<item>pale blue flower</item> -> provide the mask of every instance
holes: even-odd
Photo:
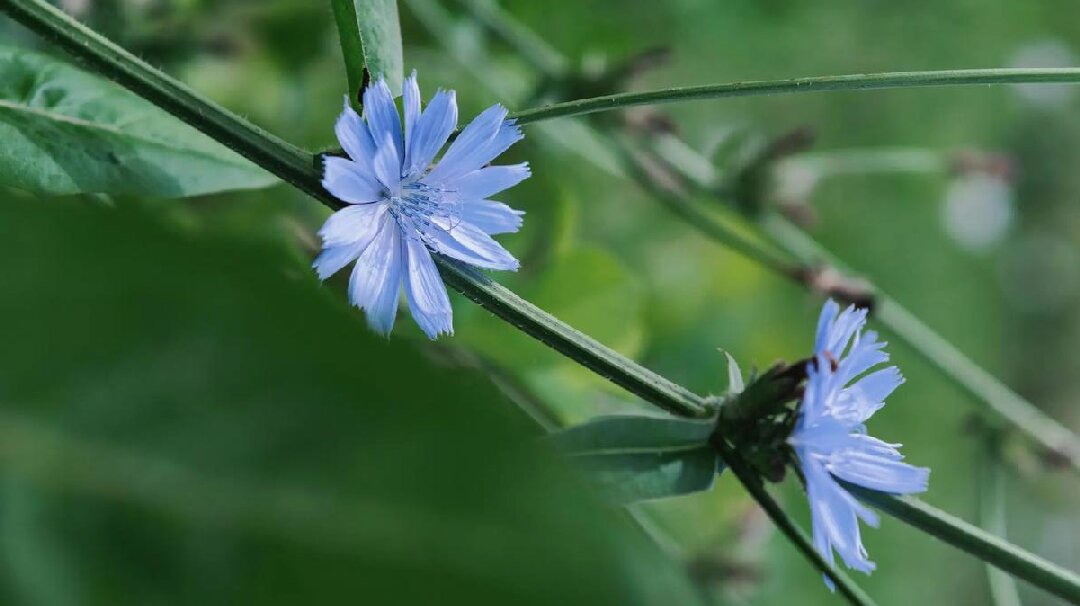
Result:
[[[326,157],[322,186],[348,206],[331,216],[320,231],[324,249],[313,265],[322,280],[356,260],[348,288],[351,302],[365,311],[369,327],[385,336],[392,330],[402,288],[414,320],[431,339],[442,333],[452,334],[452,312],[447,293],[432,258],[431,251],[486,269],[516,270],[520,263],[490,235],[517,231],[522,224],[522,212],[489,198],[530,176],[527,163],[509,166],[486,166],[524,135],[499,104],[486,109],[464,128],[435,165],[435,157],[457,127],[457,109],[454,91],[438,90],[422,112],[415,71],[404,83],[402,99],[404,121],[400,117],[390,90],[382,78],[367,88],[363,95],[364,119],[346,104],[334,130],[348,158]]]
[[[841,313],[839,305],[829,300],[822,309],[815,340],[815,361],[807,365],[807,382],[796,426],[789,440],[800,460],[811,510],[814,546],[830,564],[834,563],[834,550],[849,568],[868,573],[875,568],[861,541],[859,519],[874,527],[879,523],[878,516],[845,490],[838,479],[877,491],[900,494],[923,492],[928,488],[929,470],[904,463],[897,444],[890,444],[867,435],[864,422],[885,405],[884,401],[904,380],[896,367],[890,366],[868,373],[872,368],[887,362],[888,356],[874,331],[862,332],[866,319],[866,311],[849,307]]]

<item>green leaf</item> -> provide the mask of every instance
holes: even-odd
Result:
[[[588,495],[561,459],[535,447],[532,429],[485,376],[437,362],[406,340],[375,337],[342,297],[319,284],[289,249],[168,229],[134,204],[111,209],[61,200],[39,205],[0,200],[0,335],[0,431],[1,505],[0,602],[10,604],[246,604],[337,603],[358,598],[380,605],[451,604],[495,605],[700,604],[684,572],[632,527]]]
[[[360,96],[363,85],[365,66],[364,48],[361,39],[356,7],[354,0],[331,0],[331,5],[334,16],[346,71],[348,85],[347,96],[354,108],[360,109]]]
[[[184,197],[236,189],[265,187],[278,182],[273,176],[151,104],[111,82],[82,71],[53,58],[12,47],[0,46],[0,159],[0,184],[34,192],[60,195],[82,193],[130,194],[157,197]]]
[[[624,454],[641,452],[680,451],[698,448],[707,443],[715,427],[715,420],[696,420],[665,416],[639,415],[609,415],[554,433],[548,439],[561,451],[571,455],[590,454]]]
[[[548,439],[558,450],[570,456],[591,475],[616,502],[624,503],[675,496],[708,490],[722,468],[709,440],[715,426],[715,421],[641,415],[613,415],[604,417],[552,434]]]
[[[573,457],[615,502],[624,504],[642,501],[680,496],[709,490],[722,469],[718,465],[719,460],[711,447],[705,446],[689,450],[670,452],[661,451],[626,454],[592,454],[580,455]]]
[[[373,79],[383,76],[395,96],[401,95],[404,76],[402,40],[396,0],[351,0],[358,34],[367,70]],[[338,20],[339,31],[342,35],[342,47],[344,52],[349,53],[355,52],[355,43],[345,41],[346,30],[352,35],[352,27],[343,28],[341,19],[345,9],[336,5],[347,4],[350,0],[335,0],[335,15]],[[351,79],[356,66],[347,68]],[[346,62],[355,61],[346,56]]]

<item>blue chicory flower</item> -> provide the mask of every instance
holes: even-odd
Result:
[[[929,469],[905,464],[896,444],[890,444],[868,435],[864,423],[884,405],[884,401],[904,380],[896,367],[890,366],[864,374],[889,359],[875,332],[862,332],[867,312],[850,307],[841,312],[838,304],[830,300],[824,306],[818,324],[814,349],[815,361],[807,365],[808,378],[795,429],[789,439],[800,461],[811,509],[814,546],[830,564],[834,563],[834,550],[849,568],[867,573],[875,568],[860,540],[859,518],[874,528],[879,524],[878,516],[861,503],[840,484],[837,479],[878,491],[900,494],[923,492],[928,488]]]
[[[351,302],[365,311],[369,327],[386,336],[392,331],[402,288],[414,319],[429,338],[452,333],[452,312],[447,293],[432,258],[431,251],[486,269],[516,270],[520,263],[490,235],[517,231],[522,224],[522,212],[489,198],[529,177],[528,163],[506,166],[486,166],[523,136],[504,107],[494,104],[465,127],[436,164],[431,163],[458,125],[455,91],[438,90],[422,112],[415,70],[403,85],[403,122],[385,80],[381,78],[363,92],[364,119],[346,104],[334,130],[348,158],[325,157],[323,187],[348,205],[331,216],[320,230],[324,249],[312,265],[323,280],[355,260],[348,290]]]

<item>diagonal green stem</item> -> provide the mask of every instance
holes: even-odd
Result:
[[[999,436],[992,432],[987,431],[984,448],[977,452],[978,477],[977,481],[978,495],[978,522],[981,527],[1004,539],[1007,533],[1006,510],[1005,470],[1000,451],[1001,446]],[[988,564],[985,567],[992,606],[1022,606],[1015,579]]]
[[[1004,540],[960,519],[912,497],[904,497],[871,491],[852,484],[845,484],[846,488],[861,499],[882,511],[934,536],[995,566],[1075,604],[1080,604],[1080,576],[1039,558]]]
[[[704,85],[615,94],[592,98],[574,100],[521,111],[512,115],[522,124],[562,117],[576,116],[643,105],[652,105],[685,101],[793,93],[866,90],[971,85],[984,85],[1030,83],[1080,83],[1080,68],[1000,68],[858,74],[834,76],[806,77],[782,80],[751,81]]]

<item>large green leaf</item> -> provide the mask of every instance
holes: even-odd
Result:
[[[372,78],[384,76],[394,96],[401,94],[404,76],[402,39],[396,0],[351,0],[354,4],[359,33],[363,51],[363,58],[367,69]]]
[[[93,193],[132,194],[159,197],[183,197],[235,189],[264,187],[277,182],[273,176],[156,107],[111,82],[50,57],[7,46],[0,46],[0,151],[0,184],[40,193],[57,194]]]
[[[692,420],[663,416],[633,415],[611,415],[554,433],[548,440],[559,450],[570,456],[590,474],[615,501],[623,503],[677,496],[708,490],[723,467],[709,440],[716,423],[708,420]]]
[[[0,604],[281,604],[359,602],[377,604],[698,604],[684,573],[630,527],[594,501],[560,461],[537,445],[532,430],[484,377],[435,363],[401,338],[388,342],[371,334],[338,295],[321,286],[287,250],[175,233],[127,205],[113,210],[61,201],[47,205],[0,201],[0,336]]]

